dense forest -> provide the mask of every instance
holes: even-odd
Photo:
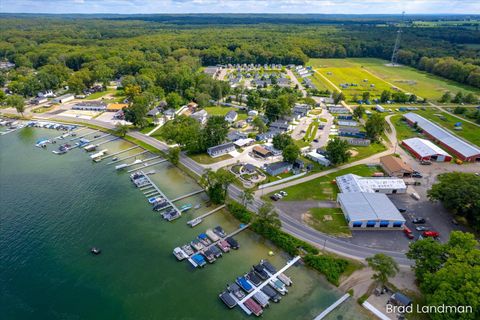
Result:
[[[192,86],[206,81],[193,76],[200,66],[228,63],[261,63],[304,64],[311,58],[374,57],[389,59],[395,39],[398,25],[391,16],[344,17],[343,24],[340,16],[307,16],[301,24],[300,16],[246,15],[189,15],[87,16],[18,16],[2,15],[0,22],[0,57],[16,63],[16,71],[0,75],[0,85],[4,85],[8,80],[11,91],[27,96],[34,95],[37,90],[56,89],[67,80],[76,92],[96,81],[104,82],[128,75],[136,77],[142,90],[157,87],[165,93],[175,92],[187,99],[200,92],[218,96],[220,88],[196,91]],[[416,27],[410,20],[403,28],[399,62],[469,85],[480,87],[480,50],[475,45],[480,37],[480,31],[473,27]],[[232,23],[226,23],[229,17]]]

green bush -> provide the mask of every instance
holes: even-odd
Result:
[[[369,295],[370,294],[366,293],[364,294],[360,297],[357,300],[357,302],[361,305],[368,299]]]
[[[325,275],[328,281],[338,286],[339,284],[340,277],[346,270],[349,264],[347,260],[339,258],[329,255],[319,255],[307,254],[303,259],[306,264],[316,270]]]
[[[246,207],[236,202],[230,202],[232,203],[228,203],[227,208],[232,214],[233,216],[243,223],[249,223],[252,219],[252,213],[245,208]]]

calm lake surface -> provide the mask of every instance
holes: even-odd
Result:
[[[61,134],[55,130],[25,128],[0,137],[0,318],[5,319],[247,319],[246,315],[238,309],[228,310],[218,298],[218,294],[230,282],[247,271],[262,258],[267,258],[278,268],[282,267],[290,257],[248,230],[236,235],[241,247],[238,251],[226,254],[215,263],[199,270],[193,269],[187,261],[177,262],[172,253],[172,249],[190,241],[208,228],[220,225],[229,233],[240,226],[228,213],[221,211],[205,219],[203,223],[194,228],[188,227],[185,222],[215,207],[206,207],[205,193],[183,200],[178,203],[202,203],[202,208],[186,213],[174,222],[166,222],[151,208],[142,192],[134,187],[126,172],[118,173],[108,159],[94,164],[83,149],[76,149],[58,157],[51,152],[58,145],[48,145],[47,150],[35,147],[35,142],[42,137],[50,138]],[[264,313],[263,319],[312,319],[343,294],[330,285],[317,273],[302,266],[294,266],[286,272],[295,283],[280,303],[271,305]],[[173,198],[199,189],[198,185],[182,171],[167,162],[145,169],[157,171],[151,177],[168,197]],[[368,319],[359,314],[359,307],[352,304],[329,317],[332,319]],[[111,153],[134,146],[122,139],[102,145],[99,149],[107,148]],[[101,247],[102,255],[92,256],[88,250],[93,246]],[[139,153],[141,148],[123,153],[120,158]],[[276,253],[274,257],[267,257],[270,249]],[[143,159],[153,156],[145,153]],[[94,130],[84,129],[83,134]]]

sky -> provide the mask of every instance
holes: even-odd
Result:
[[[335,14],[398,14],[405,10],[407,14],[432,14],[436,13],[449,14],[480,14],[480,0],[0,0],[0,12],[33,13],[109,13],[126,14],[143,13],[147,14],[164,13],[312,13]]]

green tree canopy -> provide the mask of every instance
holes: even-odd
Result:
[[[350,147],[347,141],[341,139],[336,137],[329,141],[326,147],[327,158],[330,160],[333,165],[344,163],[348,161],[351,155],[351,154],[348,150]]]
[[[374,141],[378,141],[382,134],[385,130],[387,125],[385,120],[380,114],[376,113],[373,114],[373,115],[369,117],[365,124],[365,128],[367,137],[372,140]]]
[[[373,274],[372,278],[376,280],[382,284],[388,283],[388,278],[394,277],[399,270],[399,266],[393,258],[387,255],[381,253],[379,254],[375,254],[374,256],[366,258],[367,263],[372,269],[375,273]]]

